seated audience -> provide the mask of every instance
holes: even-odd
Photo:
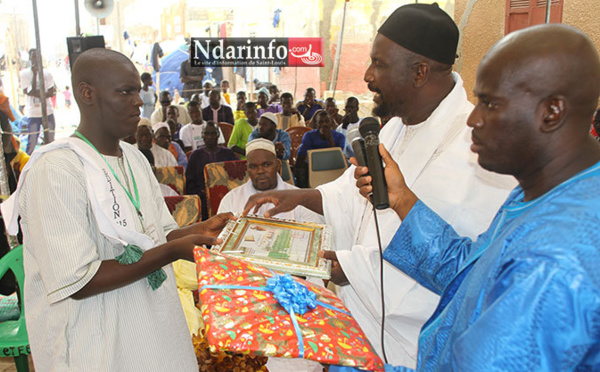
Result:
[[[247,147],[247,168],[250,179],[244,184],[228,192],[222,200],[217,213],[228,212],[241,213],[250,196],[264,191],[273,190],[283,190],[296,189],[298,188],[283,181],[280,175],[281,165],[281,160],[277,158],[274,143],[265,139],[259,138],[248,142]],[[302,206],[299,206],[291,211],[279,214],[277,218],[308,222],[322,223],[322,218],[317,214]],[[256,211],[251,211],[251,213],[263,216],[264,212],[272,208],[273,204],[264,204]]]
[[[236,109],[234,112],[234,122],[238,122],[236,121],[242,118],[246,118],[244,110],[246,102],[246,92],[242,91],[239,91],[236,95],[236,100],[237,102]]]
[[[235,154],[231,149],[217,145],[218,133],[218,126],[212,121],[208,121],[203,125],[202,134],[204,145],[193,151],[190,157],[186,173],[186,193],[191,195],[194,194],[200,196],[202,204],[202,220],[208,219],[208,214],[205,185],[204,172],[204,166],[210,163],[234,160],[238,160]]]
[[[312,130],[304,134],[301,144],[298,149],[295,167],[297,185],[302,188],[308,187],[308,173],[307,154],[308,150],[337,147],[344,149],[345,143],[345,136],[332,129],[333,124],[329,115],[324,109],[315,114],[312,120],[317,125],[317,129]]]
[[[304,121],[308,123],[315,113],[320,110],[325,109],[325,105],[323,102],[315,100],[316,93],[314,88],[310,87],[306,89],[305,95],[305,99],[297,103],[296,107],[300,113],[304,117]]]
[[[177,140],[180,138],[180,132],[183,125],[179,120],[179,111],[177,106],[172,105],[167,108],[167,118],[166,122],[171,121],[175,122],[176,124],[174,133],[173,130],[171,133],[173,133],[173,138]],[[189,117],[189,113],[188,111],[188,115]],[[191,122],[191,117],[190,120]]]
[[[330,97],[328,97],[325,101],[325,109],[330,117],[331,120],[333,125],[334,125],[332,129],[336,129],[338,125],[340,125],[342,120],[342,116],[339,113],[339,109],[337,108],[337,104],[334,98]]]
[[[283,111],[280,105],[276,103],[272,104],[269,104],[269,96],[270,98],[269,91],[265,88],[261,88],[258,92],[257,100],[258,114],[259,118],[265,112],[277,113]]]
[[[202,112],[200,109],[200,104],[195,101],[190,101],[188,105],[188,111],[191,118],[191,123],[182,128],[180,136],[184,146],[183,149],[186,152],[194,150],[204,145],[204,142],[202,136],[202,131],[204,123]],[[218,143],[222,144],[226,143],[224,137],[220,131]]]
[[[210,104],[210,92],[214,89],[215,85],[215,83],[214,82],[210,80],[206,80],[203,86],[204,87],[204,91],[199,96],[199,101],[201,104],[201,109],[203,109],[209,106]],[[221,105],[226,105],[227,107],[227,103],[223,97],[221,96],[219,101]]]
[[[169,130],[172,135],[171,136],[172,141],[177,143],[181,148],[182,149],[184,148],[183,143],[183,142],[180,137],[180,133],[181,133],[178,123],[174,120],[169,119],[168,121],[167,119],[167,124],[169,128]],[[176,135],[174,135],[171,133],[176,133]]]
[[[167,108],[171,105],[173,100],[170,91],[162,91],[159,95],[159,100],[161,107],[157,108],[151,115],[150,119],[152,124],[159,122],[166,122],[167,118]],[[190,122],[190,119],[187,113],[185,106],[180,105],[176,105],[178,112],[178,116],[181,122],[186,123]]]
[[[138,149],[143,150],[150,150],[153,154],[156,167],[177,166],[177,162],[175,157],[167,150],[153,143],[154,136],[152,129],[149,125],[144,124],[140,124],[137,129],[136,134],[136,141]]]
[[[240,159],[246,159],[245,154],[245,150],[249,135],[256,129],[258,122],[256,104],[253,102],[247,102],[245,105],[245,118],[239,119],[236,123],[230,136],[228,147],[232,149],[235,153],[239,155]]]
[[[228,91],[230,86],[228,81],[226,80],[222,80],[221,83],[221,89],[222,95],[227,105],[231,105],[230,95]]]
[[[282,112],[277,114],[278,124],[277,128],[285,130],[291,127],[300,126],[305,126],[304,119],[295,107],[294,108],[293,97],[291,93],[286,92],[281,95],[281,102]]]
[[[343,134],[346,138],[347,131],[350,129],[359,125],[362,119],[358,117],[359,103],[358,99],[355,97],[349,97],[346,102],[345,109],[345,114],[342,118],[341,124],[337,126],[336,131]],[[347,140],[344,149],[344,153],[347,158],[350,158],[354,156],[354,153],[351,144]]]
[[[204,118],[214,121],[215,123],[219,123],[223,122],[227,123],[234,124],[234,120],[233,113],[231,107],[220,103],[222,98],[219,89],[214,89],[210,92],[209,99],[209,106],[203,108],[202,113]]]
[[[179,195],[174,189],[167,185],[160,183],[159,184],[160,190],[163,197],[175,196],[179,196]],[[148,149],[139,149],[146,158],[148,161],[150,165],[153,172],[157,171],[156,170],[154,158],[152,151]]]
[[[187,157],[185,153],[178,143],[172,140],[168,123],[158,123],[153,126],[155,144],[169,151],[176,159],[179,166],[187,167],[188,162]]]
[[[258,124],[258,128],[253,131],[248,138],[248,142],[257,138],[263,138],[272,141],[275,145],[277,156],[280,159],[286,160],[289,159],[291,148],[291,139],[288,133],[281,129],[277,129],[278,120],[275,114],[266,111],[260,118]]]
[[[270,96],[268,103],[271,104],[277,104],[280,102],[280,98],[279,94],[280,92],[278,88],[275,84],[273,84],[268,87],[268,91]]]

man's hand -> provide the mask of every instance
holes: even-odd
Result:
[[[336,252],[332,251],[321,251],[318,256],[329,260],[332,262],[331,275],[331,281],[335,284],[339,286],[344,286],[350,284],[337,258]]]
[[[194,261],[193,251],[196,246],[209,246],[221,244],[224,240],[213,237],[197,234],[190,234],[181,238],[173,240],[168,243],[176,253],[176,259],[184,259],[190,261]]]
[[[236,218],[232,213],[228,212],[215,215],[207,220],[185,227],[173,231],[166,237],[169,242],[192,235],[202,235],[208,238],[213,238],[218,236],[229,220],[233,220]]]
[[[214,216],[205,221],[199,222],[198,225],[201,225],[202,230],[202,234],[211,237],[217,237],[225,226],[230,220],[235,220],[235,216],[230,212],[225,213],[221,213]]]
[[[275,145],[276,152],[276,156],[281,159],[285,154],[285,148],[282,142],[276,142]]]
[[[418,200],[418,197],[410,190],[406,184],[403,176],[397,164],[385,148],[383,144],[380,144],[379,149],[380,153],[385,164],[385,168],[384,172],[388,190],[390,206],[399,215],[401,219],[404,219],[410,210]],[[360,194],[364,197],[370,200],[370,196],[373,190],[371,184],[372,178],[368,173],[368,168],[357,166],[354,173],[356,181],[356,185],[359,189]],[[356,165],[356,159],[350,161]]]
[[[296,190],[276,190],[264,192],[252,195],[249,199],[244,208],[243,214],[246,215],[249,213],[257,213],[259,208],[264,204],[271,203],[275,205],[275,207],[265,212],[263,216],[270,218],[280,213],[291,211],[298,206],[301,205],[319,214],[323,215],[321,194],[318,190],[310,189],[298,189]]]

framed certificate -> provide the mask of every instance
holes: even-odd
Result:
[[[223,244],[211,248],[222,253],[242,258],[253,263],[272,269],[298,276],[308,276],[325,279],[330,279],[331,261],[318,257],[318,251],[331,249],[331,234],[330,227],[325,225],[267,218],[249,215],[228,222],[219,237],[223,239]]]

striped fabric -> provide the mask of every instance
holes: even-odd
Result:
[[[30,171],[20,198],[21,222],[24,234],[25,312],[34,363],[37,371],[196,371],[198,367],[177,294],[172,266],[164,267],[169,279],[154,292],[145,278],[124,287],[79,301],[70,297],[91,280],[103,260],[110,260],[123,251],[122,247],[114,246],[100,234],[86,194],[82,163],[71,150],[61,149],[44,155]],[[143,156],[133,146],[121,145],[131,164],[140,194],[140,201],[145,227],[156,226],[161,244],[166,242],[166,234],[178,227],[167,210],[157,182]],[[117,157],[106,157],[121,180],[125,179]],[[136,231],[142,231],[140,219],[134,218]]]

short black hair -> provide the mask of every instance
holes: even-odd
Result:
[[[247,109],[255,109],[256,107],[256,103],[254,102],[249,101],[247,102],[246,102],[244,106],[246,110]]]
[[[293,95],[291,93],[287,92],[284,93],[280,95],[280,99],[283,100],[284,98],[288,98],[292,100],[293,102]]]
[[[188,110],[189,108],[189,107],[194,106],[200,107],[200,102],[196,101],[189,101],[188,104]]]
[[[147,79],[151,79],[152,78],[150,73],[146,72],[142,73],[140,78],[141,78],[142,81]]]

